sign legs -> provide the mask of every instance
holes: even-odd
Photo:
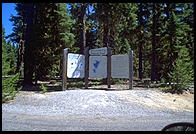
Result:
[[[107,48],[107,53],[108,51],[107,56],[107,82],[108,88],[111,88],[111,54],[112,56],[111,48]]]
[[[85,89],[88,89],[88,84],[89,70],[89,47],[86,47],[84,51],[85,59],[85,79],[84,77],[85,83]]]
[[[129,55],[129,89],[133,90],[131,89],[133,89],[133,52],[134,51],[130,50]]]
[[[63,77],[62,85],[62,89],[63,91],[67,89],[67,67],[68,53],[68,48],[67,48],[63,50],[63,74],[62,79]]]

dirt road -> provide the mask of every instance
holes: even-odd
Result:
[[[185,94],[179,95],[167,93],[163,93],[157,90],[127,90],[123,91],[91,90],[78,89],[76,90],[71,90],[54,92],[50,92],[43,94],[34,92],[22,91],[18,94],[14,100],[8,103],[2,105],[2,131],[11,130],[18,130],[16,131],[28,130],[32,131],[47,130],[53,131],[70,130],[82,131],[86,130],[99,131],[111,130],[118,131],[132,131],[161,130],[166,125],[176,122],[194,122],[194,94]]]

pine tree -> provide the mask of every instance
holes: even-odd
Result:
[[[138,8],[137,4],[133,3],[127,3],[129,4],[121,3],[117,6],[119,11],[121,10],[122,13],[121,18],[121,22],[117,23],[117,25],[116,36],[112,37],[114,38],[114,44],[115,49],[117,49],[116,53],[123,54],[127,53],[128,54],[130,49],[134,50],[133,49],[133,44],[132,44],[135,37],[133,36],[136,34],[134,34],[138,25],[137,25],[136,21],[138,18],[136,12]],[[120,14],[120,12],[116,12],[119,14]]]
[[[137,8],[136,4],[132,3],[124,4],[126,3],[97,3],[95,6],[95,11],[97,15],[98,27],[98,31],[100,43],[104,46],[113,48],[113,54],[124,53],[122,52],[128,53],[128,52],[130,48],[130,42],[132,38],[131,34],[132,34],[136,26],[136,17],[137,17],[135,13],[137,9]]]
[[[190,56],[192,63],[194,60],[194,15],[193,17],[194,13],[194,4],[192,3],[178,3],[177,6],[178,9],[176,14],[178,15],[179,20],[181,23],[181,28],[180,26],[182,33],[181,31],[181,36],[182,36],[184,37],[180,39],[181,43],[185,45],[187,47],[190,54],[189,56]]]
[[[95,46],[96,40],[96,25],[95,18],[96,14],[89,11],[91,7],[91,11],[93,8],[94,3],[69,3],[70,7],[71,7],[70,9],[71,17],[74,21],[72,32],[74,33],[75,37],[75,49],[77,53],[83,53],[84,48],[88,46],[91,48],[92,48]]]
[[[16,63],[12,62],[12,57],[9,57],[13,55],[14,55],[14,51],[10,51],[9,48],[9,47],[13,47],[9,45],[11,44],[6,43],[5,38],[5,31],[3,27],[2,28],[2,102],[4,102],[10,99],[11,99],[15,96],[16,92],[16,87],[19,80],[19,74],[14,74],[14,72],[15,66],[11,65]]]
[[[171,85],[173,92],[178,92],[182,93],[182,91],[188,88],[193,82],[193,65],[191,61],[190,63],[190,58],[188,50],[185,46],[179,46],[176,48],[181,50],[178,50],[178,57],[174,63],[173,64],[174,69],[173,71],[169,73],[169,77],[172,83]]]
[[[17,67],[15,71],[17,73],[19,72],[21,76],[22,72],[22,66],[24,62],[24,36],[26,28],[25,19],[25,11],[26,13],[24,6],[25,5],[21,3],[17,3],[15,9],[17,11],[17,15],[15,16],[12,15],[10,19],[13,23],[13,33],[12,33],[5,38],[9,38],[10,41],[14,44],[18,46],[17,49],[18,47],[17,54],[18,52],[17,59]]]
[[[42,79],[46,78],[46,75],[50,75],[54,76],[56,75],[60,75],[61,71],[61,67],[62,53],[63,49],[68,48],[72,51],[74,42],[74,36],[71,32],[71,28],[73,24],[73,22],[70,17],[67,13],[68,11],[65,4],[63,3],[38,3],[40,4],[36,4],[36,15],[35,19],[36,19],[34,27],[34,35],[35,45],[33,50],[34,56],[35,54],[34,60],[35,58],[34,65],[34,70],[36,79]]]
[[[68,14],[68,10],[66,4],[62,3],[56,3],[55,5],[56,7],[54,11],[54,19],[51,21],[55,22],[56,20],[56,27],[54,24],[51,28],[51,31],[55,31],[51,33],[51,36],[54,37],[51,43],[52,45],[53,43],[52,47],[50,44],[50,49],[52,50],[52,54],[51,54],[47,56],[53,55],[52,60],[53,65],[52,65],[50,70],[52,71],[55,65],[58,68],[53,70],[57,72],[56,75],[61,75],[62,68],[61,67],[61,63],[63,55],[62,56],[63,49],[68,48],[69,48],[70,52],[74,52],[75,47],[74,45],[75,41],[75,37],[73,33],[71,32],[73,25],[73,20],[71,20],[71,16],[69,15]]]
[[[6,46],[5,35],[5,30],[3,26],[2,27],[2,76],[8,75],[8,74],[11,70],[8,58],[7,47],[6,49],[7,44]]]
[[[190,44],[193,41],[189,40],[191,36],[189,36],[192,30],[187,24],[187,22],[183,19],[187,16],[191,16],[191,13],[189,10],[190,15],[186,14],[185,14],[187,9],[183,7],[186,7],[184,3],[183,4],[175,3],[165,3],[164,5],[163,3],[163,8],[162,15],[160,21],[162,24],[158,27],[160,28],[159,32],[160,36],[160,44],[158,48],[158,72],[159,78],[163,80],[164,81],[169,82],[170,80],[168,74],[169,71],[170,73],[173,69],[173,62],[177,59],[178,51],[176,51],[176,46],[180,45],[181,46],[185,46],[190,49],[189,50],[190,56],[191,58],[193,51],[193,49]],[[191,17],[189,18],[191,21]]]
[[[62,52],[64,48],[70,48],[70,52],[74,48],[73,43],[74,45],[74,35],[70,32],[73,24],[73,21],[67,13],[68,12],[65,3],[37,3],[21,4],[21,3],[16,5],[16,10],[18,14],[16,16],[12,16],[11,20],[14,22],[14,29],[13,33],[9,36],[11,41],[19,45],[18,62],[18,66],[16,72],[21,71],[21,68],[23,59],[22,55],[24,54],[24,77],[25,75],[24,82],[31,85],[34,77],[37,79],[46,77],[51,72],[57,72],[53,75],[60,75],[61,71],[60,67],[61,65]]]
[[[146,43],[149,37],[149,33],[150,31],[149,26],[150,28],[150,8],[149,10],[150,5],[147,3],[138,3],[137,17],[138,19],[138,25],[136,29],[137,40],[138,41],[134,43],[137,44],[137,48],[135,49],[138,49],[139,65],[138,72],[139,70],[139,76],[140,80],[142,80],[144,71],[144,68],[146,68],[146,66],[143,67],[144,62],[149,60],[149,58],[145,58],[146,52],[145,48],[147,45],[147,43]]]
[[[7,63],[4,62],[5,65],[6,63],[5,67],[9,68],[9,71],[6,71],[7,76],[8,75],[11,75],[15,73],[16,65],[16,56],[17,50],[15,49],[17,49],[12,43],[11,45],[11,41],[6,42],[5,30],[3,26],[2,27],[2,49],[4,53],[4,57],[5,57],[4,59],[5,61],[10,63],[8,66]]]

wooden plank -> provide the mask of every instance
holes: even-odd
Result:
[[[112,53],[111,48],[107,48],[107,53],[108,51],[107,56],[107,82],[108,88],[111,88],[111,57]]]
[[[106,56],[107,54],[107,49],[108,51],[107,47],[101,47],[103,48],[98,48],[89,50],[89,54],[92,56]]]
[[[88,89],[88,84],[89,70],[89,47],[86,47],[84,51],[85,59],[85,79],[84,77],[85,83],[85,89]]]
[[[68,48],[66,48],[65,50],[64,48],[63,55],[63,74],[62,78],[63,76],[62,83],[62,89],[63,91],[67,89],[67,67],[68,53]]]
[[[129,89],[133,90],[131,89],[133,89],[133,52],[134,51],[130,50],[129,55]]]

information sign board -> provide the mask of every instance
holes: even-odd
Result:
[[[89,56],[89,77],[92,78],[106,78],[107,76],[107,56]]]
[[[84,78],[85,66],[85,57],[84,55],[76,54],[68,53],[68,57],[67,70],[67,77],[70,78]]]
[[[127,55],[112,55],[111,58],[111,77],[114,78],[129,78],[129,56]]]

